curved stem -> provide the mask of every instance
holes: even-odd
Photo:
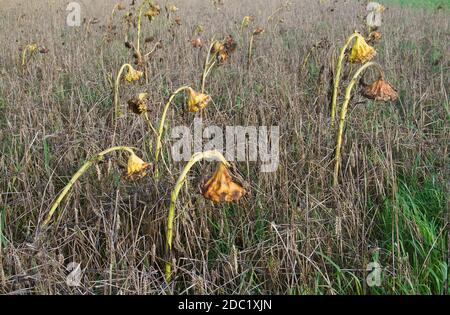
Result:
[[[161,118],[158,130],[158,135],[156,144],[155,159],[155,171],[157,174],[157,165],[160,152],[162,145],[162,138],[164,127],[164,125],[168,109],[172,101],[177,94],[189,88],[189,86],[183,86],[179,88],[169,97],[168,101],[165,105]]]
[[[26,63],[26,53],[29,47],[29,45],[27,45],[24,49],[22,53],[22,66],[24,67]]]
[[[211,51],[216,41],[213,38],[208,50],[205,60],[202,76],[201,85],[201,93],[204,93],[206,79],[208,75],[215,63],[215,59],[217,55],[216,51],[210,59],[211,53]]]
[[[210,150],[212,151],[198,152],[193,154],[191,158],[184,168],[177,181],[174,189],[171,194],[171,198],[169,210],[167,223],[166,238],[166,242],[167,260],[165,266],[165,278],[168,283],[171,279],[171,265],[170,256],[172,248],[173,230],[173,226],[175,211],[176,202],[179,193],[187,177],[188,173],[195,163],[199,162],[203,159],[208,159],[213,158],[228,166],[229,164],[221,153],[216,150]]]
[[[31,44],[27,44],[22,53],[22,66],[25,67],[27,62],[26,54],[29,50],[30,52],[30,59],[32,55],[31,49],[32,45]]]
[[[132,67],[130,64],[126,63],[121,67],[116,78],[114,89],[114,114],[113,121],[118,118],[119,112],[119,91],[120,79],[123,72],[125,68],[131,69]]]
[[[333,186],[337,186],[338,182],[338,178],[340,165],[342,141],[345,123],[345,120],[350,99],[352,90],[357,81],[358,77],[363,71],[372,66],[376,67],[380,73],[380,76],[383,76],[383,72],[381,68],[377,63],[373,62],[368,62],[359,68],[355,73],[352,79],[346,89],[345,94],[345,98],[341,110],[339,122],[339,126],[336,140],[335,161],[334,173],[333,182]]]
[[[67,194],[80,176],[84,174],[94,162],[103,158],[103,156],[113,151],[121,150],[126,151],[131,154],[135,154],[132,148],[123,146],[115,146],[117,147],[112,147],[101,152],[85,162],[82,166],[72,177],[69,182],[64,188],[62,192],[61,192],[56,200],[53,204],[46,218],[43,223],[43,226],[46,226],[50,221],[54,213],[63,199]]]
[[[140,41],[141,29],[142,11],[145,4],[149,2],[148,0],[144,0],[139,7],[138,21],[137,42],[137,53],[140,54]]]
[[[119,7],[120,3],[117,3],[113,8],[111,14],[111,22],[110,20],[111,25],[112,25],[114,17],[115,12],[118,7]]]
[[[339,57],[337,62],[336,69],[336,74],[335,72],[333,91],[331,109],[331,127],[333,127],[337,109],[336,108],[338,89],[340,81],[340,77],[341,73],[342,65],[345,55],[345,51],[355,37],[356,38],[359,34],[357,33],[353,33],[347,40],[342,48],[341,48]]]

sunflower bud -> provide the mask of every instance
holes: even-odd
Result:
[[[349,61],[352,63],[360,63],[362,64],[366,62],[371,60],[376,54],[376,52],[374,48],[367,44],[363,36],[359,34],[358,34],[352,48],[351,53],[349,57]]]
[[[242,186],[238,184],[233,182],[228,170],[224,164],[220,162],[220,164],[214,175],[207,182],[203,187],[203,192],[202,193],[205,198],[217,203],[225,201],[226,202],[237,202],[244,195],[245,191]]]
[[[383,102],[393,101],[397,100],[398,94],[392,86],[387,82],[382,79],[378,79],[373,83],[363,88],[362,94],[366,97],[378,101],[385,101]]]
[[[126,178],[130,180],[138,179],[146,176],[147,175],[146,170],[150,165],[150,164],[145,162],[135,154],[134,153],[130,153],[128,160],[127,167],[127,174]]]
[[[209,95],[197,92],[196,93],[193,89],[189,87],[188,90],[189,95],[188,96],[188,108],[190,112],[196,112],[206,107],[208,103],[211,99]]]

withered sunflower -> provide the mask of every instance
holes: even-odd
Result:
[[[349,57],[349,61],[352,63],[359,63],[363,64],[366,62],[371,60],[376,54],[376,52],[374,48],[368,44],[367,43],[362,35],[358,34],[356,37],[355,43],[354,43]]]
[[[364,87],[362,91],[363,96],[378,101],[385,101],[383,102],[393,101],[397,100],[398,94],[392,86],[382,78],[377,80],[371,84]]]
[[[226,166],[221,162],[213,176],[209,179],[203,187],[202,192],[203,196],[207,199],[211,200],[216,203],[223,202],[236,202],[241,199],[245,192],[244,188],[240,185],[234,182],[231,177]]]
[[[130,153],[128,160],[127,167],[127,172],[126,179],[131,180],[139,179],[146,176],[147,175],[146,171],[150,164],[145,162],[135,154],[134,153]]]
[[[202,109],[206,107],[211,99],[209,95],[194,91],[193,89],[189,87],[188,90],[188,110],[191,112],[197,112]]]

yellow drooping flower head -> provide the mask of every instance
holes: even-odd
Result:
[[[222,202],[238,202],[245,192],[244,188],[240,185],[232,181],[231,177],[226,166],[221,162],[214,175],[207,182],[203,187],[203,192],[202,193],[205,198],[217,203]]]
[[[167,8],[169,12],[174,12],[178,11],[178,9],[175,5],[171,4],[173,5],[169,5],[168,8]]]
[[[375,49],[371,46],[367,44],[363,36],[359,34],[358,33],[354,44],[353,45],[349,58],[350,63],[360,63],[362,64],[366,62],[371,60],[376,54],[376,53]]]
[[[125,80],[128,82],[132,82],[137,81],[143,76],[143,72],[138,70],[136,70],[130,66],[129,68],[128,66],[128,71],[126,75],[125,76]]]
[[[242,21],[241,28],[248,27],[248,26],[254,19],[254,17],[252,16],[244,16],[244,17]]]
[[[132,99],[128,100],[129,109],[134,113],[138,115],[140,115],[148,111],[148,109],[146,103],[147,93],[139,93],[138,96]]]
[[[28,47],[30,54],[32,54],[38,49],[38,45],[35,43],[31,44],[28,46]]]
[[[211,99],[209,95],[201,93],[195,91],[191,88],[189,86],[188,91],[189,95],[188,96],[188,108],[190,112],[197,112],[202,109],[206,107],[208,103]]]
[[[150,21],[155,17],[159,15],[160,13],[160,6],[157,4],[151,4],[150,7],[144,15],[144,16],[148,17]]]
[[[128,160],[127,167],[127,174],[126,178],[130,180],[138,179],[146,176],[147,175],[146,171],[150,164],[145,162],[134,153],[130,153]]]

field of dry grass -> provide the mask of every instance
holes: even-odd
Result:
[[[346,38],[356,29],[364,32],[365,1],[294,0],[289,7],[277,10],[285,1],[225,0],[217,7],[207,0],[159,1],[162,13],[152,21],[142,20],[143,51],[150,51],[158,40],[161,44],[148,61],[148,80],[120,86],[120,105],[125,114],[113,125],[113,83],[121,64],[134,62],[131,51],[124,45],[125,39],[136,41],[136,29],[122,27],[122,16],[133,8],[127,0],[125,10],[116,12],[111,30],[107,30],[114,1],[81,1],[83,24],[79,27],[66,27],[67,1],[0,1],[0,255],[0,294],[448,294],[449,228],[448,221],[449,163],[449,51],[450,23],[448,9],[409,8],[391,5],[383,14],[382,38],[375,46],[377,54],[374,60],[384,67],[387,80],[398,90],[399,99],[388,103],[366,100],[356,88],[350,101],[342,151],[342,166],[337,187],[332,186],[336,128],[330,128],[330,103],[337,55]],[[149,119],[157,127],[168,96],[185,83],[199,89],[203,64],[211,38],[221,39],[230,33],[238,45],[234,54],[208,77],[207,90],[212,99],[202,114],[203,125],[280,126],[280,162],[276,173],[261,173],[257,162],[233,162],[233,178],[238,178],[248,193],[237,203],[214,204],[203,198],[199,187],[214,171],[215,165],[205,162],[194,165],[177,201],[174,231],[172,281],[164,281],[166,219],[172,190],[186,162],[174,162],[170,155],[170,138],[165,137],[162,154],[168,166],[160,163],[158,178],[152,174],[131,183],[122,178],[127,162],[125,154],[114,153],[84,174],[65,198],[48,227],[42,224],[54,200],[85,160],[113,145],[132,146],[145,161],[153,162],[156,138],[142,118],[126,110],[126,101],[142,91],[148,93]],[[184,95],[177,95],[166,119],[166,135],[176,125],[191,126],[197,114],[186,111]],[[23,70],[20,49],[33,42],[46,47],[49,53],[34,55]],[[380,286],[367,285],[368,263],[377,261],[382,269]],[[67,286],[68,265],[72,262],[80,263],[82,272],[79,286]],[[250,32],[258,25],[266,30],[254,40],[252,66],[247,67]],[[344,88],[357,66],[345,65],[338,105],[342,104]],[[191,46],[198,24],[203,25],[202,49]],[[254,21],[240,34],[241,21],[245,15],[254,15]],[[168,19],[163,5],[174,3],[179,9]]]

